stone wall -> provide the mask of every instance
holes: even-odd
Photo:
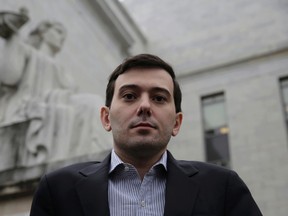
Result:
[[[172,63],[175,69],[183,91],[183,103],[184,121],[179,135],[173,139],[169,148],[177,158],[205,161],[205,150],[201,103],[201,97],[220,92],[224,92],[228,120],[231,163],[232,169],[236,170],[247,184],[252,192],[264,215],[287,215],[288,174],[287,157],[288,153],[287,132],[280,90],[279,78],[288,75],[288,25],[286,24],[288,7],[287,1],[260,0],[254,1],[238,0],[234,1],[224,0],[217,1],[201,0],[192,1],[184,0],[180,2],[171,0],[154,0],[140,1],[127,0],[122,1],[149,40],[148,51],[157,54]]]
[[[287,47],[288,40],[287,36],[288,32],[288,28],[286,24],[288,5],[286,0],[272,1],[274,0],[257,0],[252,2],[248,0],[233,0],[235,1],[223,0],[212,1],[206,0],[182,0],[181,2],[170,0],[151,0],[143,1],[126,0],[122,1],[149,41],[149,51],[158,54],[175,66],[176,71],[180,74],[192,73],[204,68],[208,68],[248,58],[252,56],[259,55]]]
[[[264,58],[255,59],[247,62],[200,73],[196,75],[186,76],[179,79],[182,85],[183,95],[183,102],[184,120],[182,129],[179,135],[170,146],[171,151],[179,158],[205,161],[205,149],[201,105],[201,97],[220,92],[224,92],[228,119],[231,165],[232,169],[236,170],[247,184],[252,192],[255,199],[262,211],[264,215],[272,215],[276,213],[284,216],[287,212],[287,207],[286,203],[288,191],[288,158],[287,129],[285,123],[279,84],[279,78],[287,74],[288,64],[288,52]]]

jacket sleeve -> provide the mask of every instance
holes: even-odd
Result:
[[[55,216],[53,205],[51,197],[49,190],[49,186],[48,184],[46,175],[44,176],[43,176],[39,184],[38,188],[35,193],[34,196],[31,208],[30,215],[31,216]]]
[[[226,214],[224,215],[233,216],[262,216],[262,213],[261,213],[248,188],[244,182],[242,180],[235,172],[231,171],[230,174],[227,185],[226,192]]]

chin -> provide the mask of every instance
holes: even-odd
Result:
[[[167,146],[165,143],[165,145],[163,144],[147,142],[147,139],[146,142],[137,142],[132,145],[126,147],[129,148],[125,150],[129,151],[132,154],[139,157],[150,157],[154,155],[158,154],[161,152],[165,151],[165,150]]]

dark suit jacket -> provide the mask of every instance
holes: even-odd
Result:
[[[201,162],[176,161],[168,151],[167,169],[166,196],[164,215],[167,216],[209,216],[260,216],[262,215],[251,195],[247,187],[234,171]],[[90,162],[73,165],[53,172],[42,177],[38,190],[36,191],[32,205],[30,216],[109,216],[108,191],[108,174],[110,162],[110,155],[102,162]]]

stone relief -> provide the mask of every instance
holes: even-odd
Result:
[[[77,93],[77,88],[72,78],[56,60],[56,55],[61,49],[67,35],[65,27],[59,22],[42,21],[29,35],[25,41],[18,33],[29,19],[27,10],[21,9],[19,13],[5,12],[0,12],[0,35],[4,45],[1,52],[3,55],[0,62],[0,154],[1,160],[0,171],[21,167],[27,167],[80,155],[94,151],[99,151],[107,149],[107,143],[99,142],[98,136],[102,126],[99,121],[99,107],[104,104],[102,98],[96,94]]]

